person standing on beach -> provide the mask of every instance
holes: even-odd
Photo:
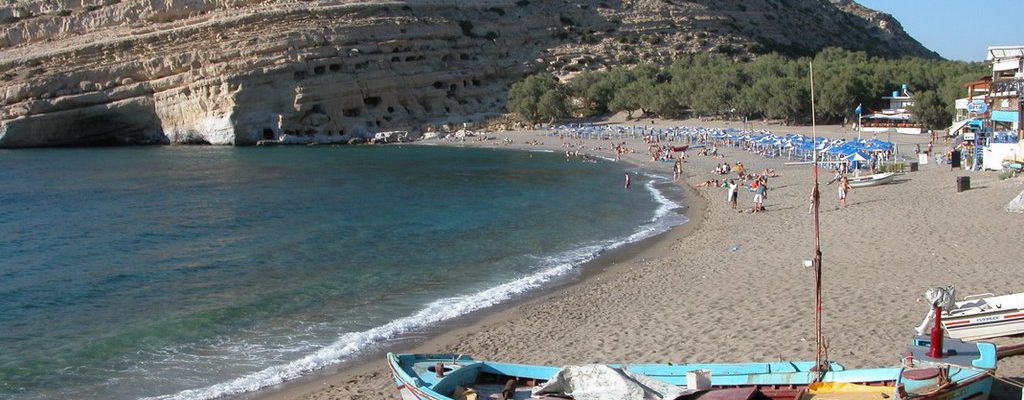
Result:
[[[846,201],[847,197],[850,187],[847,177],[843,177],[840,181],[838,187],[838,197],[842,207],[846,207]]]
[[[631,185],[631,179],[627,171],[625,174],[624,188],[627,189],[629,189]]]
[[[737,186],[736,182],[730,178],[727,185],[728,189],[727,194],[727,200],[731,205],[732,209],[736,209],[737,205],[737,199],[738,195]]]
[[[756,181],[758,184],[755,190],[753,212],[759,212],[764,211],[763,202],[764,198],[766,197],[767,189],[766,179],[761,178]]]

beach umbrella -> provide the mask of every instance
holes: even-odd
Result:
[[[853,151],[842,158],[848,161],[856,161],[858,162],[870,160],[870,156],[860,151]]]

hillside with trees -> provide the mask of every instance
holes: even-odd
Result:
[[[682,56],[666,67],[644,64],[633,67],[621,67],[599,72],[584,72],[563,83],[551,75],[539,74],[513,85],[509,94],[509,110],[532,122],[548,122],[569,116],[588,117],[624,111],[631,117],[652,116],[671,118],[710,116],[733,119],[770,119],[792,124],[806,123],[810,115],[808,64],[814,61],[818,118],[825,122],[839,122],[852,115],[858,104],[863,104],[865,111],[886,107],[881,97],[907,83],[917,102],[913,110],[919,120],[931,129],[947,127],[953,115],[954,100],[963,95],[962,84],[987,74],[982,64],[917,58],[885,59],[836,48],[827,48],[814,56],[792,59],[773,53],[743,63],[723,54],[706,53]],[[571,110],[566,110],[564,104],[572,104]],[[559,105],[548,108],[541,103]]]

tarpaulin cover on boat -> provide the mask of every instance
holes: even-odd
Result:
[[[668,400],[696,392],[696,390],[686,390],[652,378],[626,370],[612,368],[605,365],[564,366],[546,383],[535,388],[534,396],[547,395],[569,396],[575,400]]]

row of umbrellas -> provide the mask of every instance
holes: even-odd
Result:
[[[795,156],[808,160],[815,149],[821,152],[823,156],[850,161],[866,161],[872,158],[873,154],[894,152],[896,148],[892,142],[876,139],[830,139],[818,136],[815,140],[808,136],[797,134],[778,134],[768,131],[744,131],[732,128],[713,128],[680,126],[664,128],[653,128],[638,126],[606,125],[562,125],[551,129],[557,133],[589,138],[602,138],[647,136],[670,137],[675,140],[682,139],[688,142],[705,142],[709,140],[721,140],[736,146],[747,144],[758,150],[769,148],[780,152],[788,150],[791,157]]]

